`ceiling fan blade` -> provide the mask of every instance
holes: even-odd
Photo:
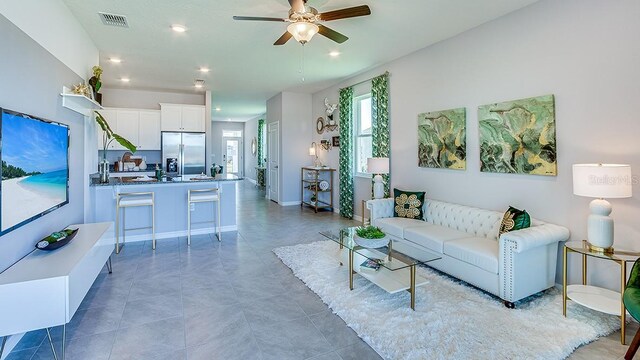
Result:
[[[286,20],[281,18],[263,17],[242,16],[233,16],[234,21],[235,20],[240,20],[259,21],[266,21],[281,22],[285,22]]]
[[[305,11],[305,7],[304,6],[306,1],[304,0],[289,0],[289,3],[293,11],[300,13],[302,13]]]
[[[371,11],[368,5],[359,6],[337,10],[326,12],[320,14],[320,19],[323,21],[331,21],[340,19],[356,17],[370,15]]]
[[[323,25],[318,25],[319,29],[319,34],[320,34],[338,43],[343,43],[348,40],[348,37],[342,34]]]
[[[273,44],[276,45],[284,45],[288,40],[292,38],[292,34],[287,31]]]

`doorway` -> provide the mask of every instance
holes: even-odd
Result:
[[[238,176],[242,176],[243,170],[243,135],[241,130],[222,130],[222,155],[223,173],[230,174]]]
[[[267,149],[268,167],[268,187],[267,194],[269,199],[276,202],[279,202],[279,122],[268,123]]]

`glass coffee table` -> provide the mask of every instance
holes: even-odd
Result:
[[[334,230],[319,232],[325,237],[339,244],[340,249],[348,249],[349,289],[353,290],[353,275],[358,274],[390,293],[396,293],[402,291],[409,291],[411,295],[410,307],[415,311],[415,291],[416,287],[426,284],[428,280],[416,274],[416,266],[441,259],[439,255],[405,240],[398,239],[392,236],[388,246],[380,248],[366,248],[359,245],[354,241],[355,230],[359,227],[351,227],[339,230]],[[360,269],[367,260],[371,260],[379,264],[379,270]]]

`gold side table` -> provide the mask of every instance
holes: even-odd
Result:
[[[626,266],[627,262],[634,262],[640,257],[640,253],[620,250],[615,250],[610,254],[591,250],[588,245],[587,241],[573,241],[565,243],[563,251],[563,316],[566,316],[567,300],[571,300],[580,305],[601,312],[613,315],[619,316],[621,320],[621,344],[625,346],[626,310],[622,298],[626,285]],[[587,285],[587,257],[597,258],[617,262],[620,266],[620,293],[607,289],[591,285]],[[582,284],[567,285],[567,256],[572,252],[577,253],[582,255]]]

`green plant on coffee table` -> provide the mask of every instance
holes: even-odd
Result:
[[[365,227],[360,227],[356,229],[356,233],[359,237],[367,239],[380,239],[385,237],[386,235],[380,228],[373,226],[370,225]]]

